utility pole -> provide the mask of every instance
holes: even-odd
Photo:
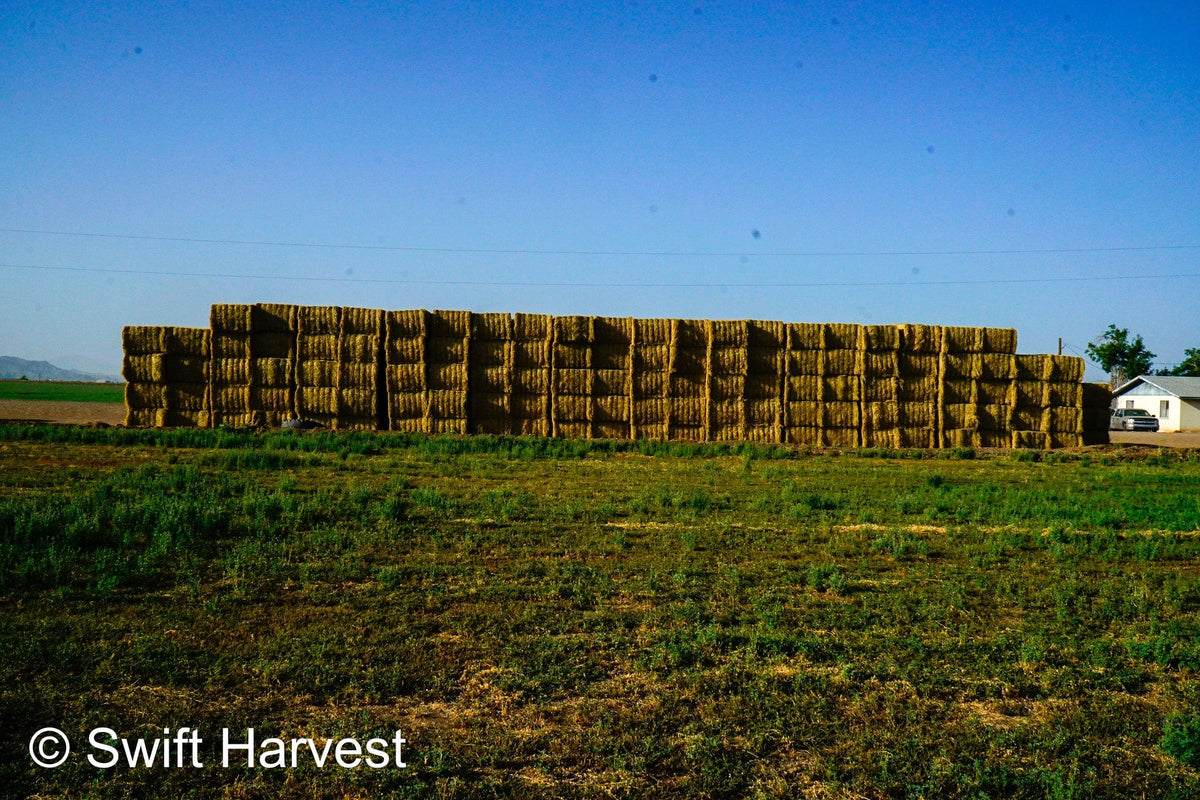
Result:
[[[1058,339],[1058,355],[1061,356],[1062,354],[1062,339],[1060,336]]]

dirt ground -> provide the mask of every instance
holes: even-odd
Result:
[[[77,424],[102,423],[113,425],[123,424],[125,416],[124,403],[43,401],[13,400],[5,399],[0,401],[0,420],[38,421]]]
[[[1200,448],[1200,432],[1187,432],[1157,433],[1113,431],[1109,435],[1112,444],[1135,444],[1174,448]]]

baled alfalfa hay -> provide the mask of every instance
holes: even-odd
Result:
[[[978,402],[977,390],[979,382],[967,379],[946,379],[941,382],[942,390],[939,398],[943,404],[974,404]]]
[[[856,373],[866,379],[898,377],[899,373],[898,355],[897,351],[873,351],[861,350],[858,359],[859,364]]]
[[[472,313],[470,320],[472,341],[480,343],[487,342],[504,342],[513,339],[513,320],[511,315],[507,313]]]
[[[779,400],[782,396],[782,378],[776,374],[749,374],[744,379],[744,396],[748,399],[768,399]]]
[[[862,405],[862,423],[864,430],[871,431],[882,430],[894,428],[898,425],[898,405],[894,402],[867,402]]]
[[[1046,400],[1046,383],[1039,380],[1017,380],[1012,382],[1012,404],[1020,406],[1034,406],[1039,407],[1047,405]]]
[[[702,374],[677,374],[670,376],[669,393],[670,397],[687,398],[704,398],[707,394],[707,377]]]
[[[166,413],[165,409],[157,408],[127,408],[124,423],[126,427],[137,428],[148,428],[163,427]]]
[[[821,445],[826,447],[853,448],[861,446],[861,431],[856,427],[838,428],[825,427],[821,429]]]
[[[976,402],[983,404],[997,404],[1016,405],[1016,395],[1013,381],[978,380],[976,384]]]
[[[978,430],[980,425],[978,406],[974,404],[945,404],[941,411],[942,425],[943,429]]]
[[[512,338],[517,341],[539,341],[546,342],[550,340],[553,328],[553,319],[550,315],[538,314],[515,313],[513,317]]]
[[[782,443],[782,429],[777,426],[772,425],[768,426],[752,425],[748,425],[745,429],[743,435],[745,441],[760,444]]]
[[[790,351],[819,351],[824,349],[823,331],[824,327],[822,323],[786,323],[784,331],[785,345]]]
[[[428,422],[428,432],[434,435],[450,434],[461,435],[465,435],[468,433],[467,418],[431,418]]]
[[[1081,433],[1083,428],[1082,421],[1082,408],[1049,407],[1044,410],[1041,429],[1053,433]]]
[[[631,416],[630,412],[631,408],[629,398],[618,396],[593,397],[593,419],[598,422],[614,423],[619,422],[628,423]]]
[[[823,369],[824,355],[823,351],[817,350],[793,350],[788,352],[787,357],[786,368],[789,375],[801,375],[818,376],[822,374]]]
[[[710,322],[711,340],[714,348],[745,348],[748,344],[749,340],[748,325],[746,321],[717,320]]]
[[[714,375],[744,375],[747,371],[748,366],[746,349],[742,347],[721,346],[713,345],[711,352],[711,370]]]
[[[591,357],[590,366],[595,369],[620,370],[628,371],[630,366],[630,344],[615,344],[598,342],[591,345]]]
[[[977,405],[978,428],[982,431],[1006,431],[1012,428],[1013,407],[1009,405],[984,403]]]
[[[250,354],[252,358],[263,358],[294,359],[296,351],[296,335],[292,333],[270,331],[261,333],[255,332],[250,335]]]
[[[297,329],[297,306],[290,304],[259,303],[252,306],[250,312],[250,330],[254,333],[265,333],[270,332],[285,333],[294,333]]]
[[[1033,431],[1042,430],[1045,408],[1040,406],[1014,406],[1010,420],[1010,427],[1015,430],[1024,430]]]
[[[630,438],[630,427],[628,423],[622,422],[607,422],[597,421],[592,424],[592,438],[597,439],[620,440],[626,440]]]
[[[876,430],[868,429],[862,432],[862,446],[869,448],[896,448],[900,447],[900,439],[898,431],[893,428]]]
[[[856,376],[834,375],[820,379],[821,393],[820,399],[824,401],[857,402],[862,399],[862,381]]]
[[[786,414],[784,422],[787,427],[803,427],[820,428],[823,423],[821,411],[822,404],[817,401],[808,401],[803,400],[786,402],[785,409]]]
[[[553,425],[554,436],[558,438],[586,440],[592,438],[592,423],[585,421],[555,421]]]
[[[1082,407],[1083,393],[1083,384],[1052,381],[1044,382],[1045,392],[1044,404],[1048,406],[1075,407]]]
[[[340,388],[338,396],[338,415],[360,418],[374,418],[376,414],[377,393],[372,389]]]
[[[1049,356],[1041,354],[1015,354],[1013,358],[1014,379],[1024,381],[1043,381],[1046,374]]]
[[[896,404],[896,424],[898,428],[917,429],[924,429],[935,430],[937,421],[937,407],[936,403],[903,401]]]
[[[310,360],[323,360],[336,362],[339,357],[339,336],[335,334],[321,333],[308,334],[301,332],[297,339],[297,357],[300,363]]]
[[[472,393],[470,398],[471,410],[471,420],[476,421],[487,421],[489,428],[502,427],[506,430],[488,430],[494,433],[507,432],[507,421],[511,415],[511,406],[508,394],[479,392]],[[502,420],[504,425],[498,425]]]
[[[215,409],[210,412],[210,427],[243,428],[252,428],[259,424],[259,414],[243,411],[219,411]]]
[[[426,369],[426,379],[428,388],[432,390],[444,390],[458,392],[466,392],[468,387],[466,364],[460,363],[447,364],[439,363],[430,363]]]
[[[417,392],[389,391],[388,395],[389,415],[392,420],[413,419],[426,417],[428,413],[429,399],[427,393],[423,391]]]
[[[739,399],[745,397],[745,377],[740,375],[712,375],[710,379],[710,396],[715,400]]]
[[[516,368],[511,371],[512,391],[531,394],[547,394],[549,390],[549,369],[538,369]]]
[[[671,399],[670,412],[670,421],[681,426],[699,426],[708,424],[708,403],[700,398],[675,397]]]
[[[591,419],[591,396],[582,395],[559,394],[552,397],[552,407],[551,412],[554,420],[566,422],[579,421],[586,421]]]
[[[508,369],[504,367],[489,367],[483,368],[473,367],[469,379],[470,390],[473,395],[477,393],[505,393],[509,391],[510,385],[510,374]]]
[[[996,430],[992,431],[982,430],[977,433],[979,446],[984,448],[1007,449],[1011,448],[1011,431],[1005,430]]]
[[[175,428],[211,428],[211,414],[206,409],[199,409],[166,409],[162,414],[162,427]]]
[[[210,389],[210,406],[213,411],[238,412],[250,412],[250,390],[248,386],[214,385]]]
[[[748,341],[748,346],[752,349],[760,349],[778,351],[782,350],[787,346],[786,335],[786,327],[783,322],[775,321],[750,320],[746,321]]]
[[[225,332],[247,334],[251,331],[251,312],[252,306],[248,304],[213,304],[210,308],[210,329],[214,332]]]
[[[367,389],[374,391],[376,387],[378,369],[375,363],[365,364],[343,363],[339,365],[339,387],[344,388]]]
[[[942,342],[941,353],[979,353],[984,351],[984,338],[983,329],[979,327],[957,326],[942,326]]]
[[[159,354],[165,352],[163,340],[164,326],[124,326],[122,330],[122,348],[126,356],[133,356],[151,354]]]
[[[359,364],[375,364],[378,360],[380,341],[379,336],[359,334],[342,334],[339,344],[340,361]]]
[[[634,332],[634,325],[633,318],[623,317],[593,317],[592,341],[599,344],[603,344],[623,346],[627,350],[633,340]]]
[[[859,374],[859,351],[851,349],[831,349],[822,352],[821,376],[854,376]]]
[[[1085,365],[1083,358],[1071,356],[1047,355],[1046,360],[1046,371],[1042,379],[1051,382],[1066,382],[1081,383],[1084,375]]]
[[[122,370],[122,377],[128,382],[164,383],[166,379],[165,358],[162,354],[136,355],[126,354],[123,359]]]
[[[250,359],[250,335],[246,333],[234,333],[222,331],[213,331],[211,335],[211,359]]]
[[[897,354],[897,368],[899,377],[908,378],[937,378],[940,371],[939,363],[940,359],[939,354],[931,353],[913,353],[902,351]]]
[[[1011,447],[1015,449],[1031,449],[1044,450],[1050,448],[1050,441],[1049,434],[1045,432],[1036,430],[1013,430],[1011,433]]]
[[[634,318],[633,323],[633,337],[636,345],[652,345],[663,346],[671,344],[672,330],[672,320],[659,318],[651,319]]]
[[[861,424],[861,404],[856,402],[844,402],[835,401],[821,403],[821,419],[823,427],[832,428],[858,428]]]
[[[297,386],[316,387],[334,387],[338,386],[339,366],[336,361],[320,360],[300,360],[297,364]]]
[[[858,350],[861,334],[860,330],[861,326],[857,324],[841,323],[823,323],[821,327],[821,343],[817,349],[829,351],[838,350]]]
[[[296,397],[297,412],[301,418],[307,418],[320,417],[322,422],[328,422],[329,418],[337,414],[337,388],[327,386],[302,386],[297,387]]]
[[[865,378],[861,381],[862,393],[862,401],[867,402],[881,402],[894,403],[898,401],[898,378],[890,377],[876,377],[874,378]]]
[[[503,367],[509,365],[512,361],[512,346],[510,340],[483,340],[472,342],[470,349],[470,361],[472,369],[482,368]]]
[[[411,339],[389,339],[385,347],[386,363],[390,365],[413,364],[425,364],[425,340],[421,338]]]
[[[427,388],[424,365],[418,364],[395,364],[386,367],[386,385],[389,393],[421,393]]]
[[[439,337],[430,337],[425,340],[425,361],[430,364],[456,364],[465,365],[467,360],[468,348],[467,340],[463,339]]]
[[[747,427],[740,423],[732,424],[714,424],[711,429],[709,440],[717,442],[734,442],[747,441]]]
[[[166,408],[165,393],[165,387],[162,383],[142,382],[127,382],[125,386],[124,399],[126,408],[138,410],[162,408]]]
[[[670,349],[668,345],[656,344],[638,344],[634,346],[633,359],[633,370],[637,373],[650,371],[657,372],[663,372],[668,368],[670,361]]]
[[[565,343],[586,344],[592,342],[592,320],[590,316],[574,315],[570,316],[557,316],[553,318],[553,336],[556,343]]]
[[[587,343],[573,342],[556,342],[553,349],[554,369],[589,369],[591,365],[591,345]]]
[[[671,372],[675,374],[702,375],[709,373],[708,350],[701,348],[675,348],[671,356]]]
[[[1050,447],[1054,449],[1060,448],[1081,447],[1085,444],[1084,438],[1081,433],[1069,432],[1055,432],[1051,431],[1048,435],[1050,443]]]
[[[663,423],[667,420],[669,409],[669,400],[662,398],[651,398],[649,399],[635,399],[632,404],[632,415],[634,424],[640,426]]]
[[[746,350],[747,374],[754,375],[767,375],[776,376],[782,374],[785,353],[782,349],[776,348],[751,347]]]
[[[162,329],[163,343],[163,352],[170,355],[183,356],[192,356],[206,358],[210,356],[211,333],[209,329],[203,328],[172,326],[167,326]]]
[[[426,313],[426,335],[432,339],[452,339],[467,340],[470,335],[470,326],[471,312],[459,310],[433,310]]]
[[[943,327],[938,325],[905,323],[898,325],[900,335],[900,350],[912,354],[920,354],[935,355],[941,352],[943,345]]]
[[[668,427],[669,434],[668,438],[673,441],[700,443],[710,441],[708,425],[695,425],[673,424]]]
[[[796,445],[802,445],[815,447],[823,446],[822,437],[822,431],[821,427],[811,426],[799,427],[798,426],[784,428],[784,440],[787,444]]]
[[[336,336],[341,333],[342,308],[337,306],[298,306],[296,314],[296,323],[298,333],[303,336],[332,335]]]
[[[897,325],[882,325],[873,324],[860,326],[857,349],[865,351],[898,351],[901,346],[901,328]]]
[[[924,449],[935,448],[937,439],[936,430],[931,427],[900,427],[894,430],[898,440],[897,446],[903,448],[919,448]]]
[[[353,307],[343,307],[342,312],[341,327],[340,332],[343,336],[350,335],[370,336],[378,338],[386,336],[386,312],[380,309],[376,309]]]
[[[550,424],[546,419],[541,417],[533,418],[524,418],[516,417],[511,420],[511,435],[522,436],[545,437],[550,436],[551,432]]]
[[[389,341],[421,339],[425,337],[427,330],[428,311],[417,309],[388,311],[384,313],[385,334]]]
[[[970,448],[982,446],[979,432],[975,429],[958,429],[948,428],[943,430],[942,437],[942,447],[947,448]]]
[[[293,384],[293,369],[295,362],[289,359],[281,358],[255,358],[250,360],[250,385],[265,388],[287,388]]]
[[[591,395],[593,391],[592,381],[593,371],[586,369],[559,369],[554,372],[553,384],[555,393],[570,395]]]
[[[937,402],[939,383],[935,376],[923,377],[902,377],[896,379],[897,397],[898,401],[912,401]]]
[[[790,401],[818,401],[822,399],[823,379],[813,375],[792,375],[787,378],[785,389],[785,400]]]
[[[979,368],[979,378],[985,380],[1006,380],[1010,381],[1016,379],[1017,375],[1015,363],[1015,356],[1011,354],[991,353],[983,353],[978,356]]]
[[[984,327],[982,331],[982,352],[986,353],[1007,354],[1015,354],[1017,347],[1017,330],[1010,328],[1000,328]]]
[[[711,323],[707,320],[678,319],[673,321],[673,344],[678,348],[707,350],[711,340]]]
[[[429,402],[428,412],[431,419],[465,419],[467,415],[467,395],[466,391],[436,390],[431,389],[428,393]]]
[[[593,384],[592,393],[598,396],[613,395],[628,396],[630,392],[629,374],[627,371],[611,369],[598,369],[593,371]]]
[[[977,353],[947,352],[942,355],[939,366],[939,373],[944,380],[978,380],[982,374],[981,356]]]
[[[712,401],[709,408],[709,420],[713,426],[731,426],[743,424],[745,419],[745,400],[739,399],[725,399]]]
[[[514,340],[512,344],[512,357],[514,366],[518,368],[549,368],[552,350],[549,340]]]
[[[202,356],[180,355],[165,355],[162,362],[166,383],[184,383],[207,384],[209,379],[208,369],[210,360]]]
[[[752,426],[778,426],[782,424],[782,403],[777,399],[746,399],[744,402],[746,422]]]
[[[549,416],[550,410],[550,399],[548,395],[542,394],[530,394],[513,392],[510,396],[510,406],[512,416],[517,419],[541,419]]]
[[[251,386],[249,390],[249,410],[254,411],[278,412],[280,413],[292,411],[292,390],[285,388],[276,388],[261,386]]]
[[[164,407],[170,410],[195,411],[207,410],[209,403],[209,392],[207,384],[183,383],[166,385],[164,392]]]

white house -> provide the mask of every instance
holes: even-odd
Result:
[[[1116,408],[1135,408],[1142,409],[1159,418],[1160,431],[1166,432],[1185,431],[1200,431],[1200,377],[1151,376],[1143,375],[1128,382],[1114,391],[1114,404]]]

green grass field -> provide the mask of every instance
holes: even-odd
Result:
[[[314,434],[125,431],[0,426],[0,783],[10,797],[477,797],[1186,798],[1200,792],[1200,453],[1113,448],[1092,454],[828,453],[735,447]],[[406,737],[406,769],[219,767],[221,728],[283,738]],[[87,763],[87,732],[99,726],[147,740],[188,725],[204,732],[203,768],[98,768]],[[63,728],[76,750],[58,770],[33,766],[28,737],[44,725]]]
[[[6,380],[0,380],[0,400],[58,401],[124,403],[124,384],[114,383],[110,384],[100,383]]]

